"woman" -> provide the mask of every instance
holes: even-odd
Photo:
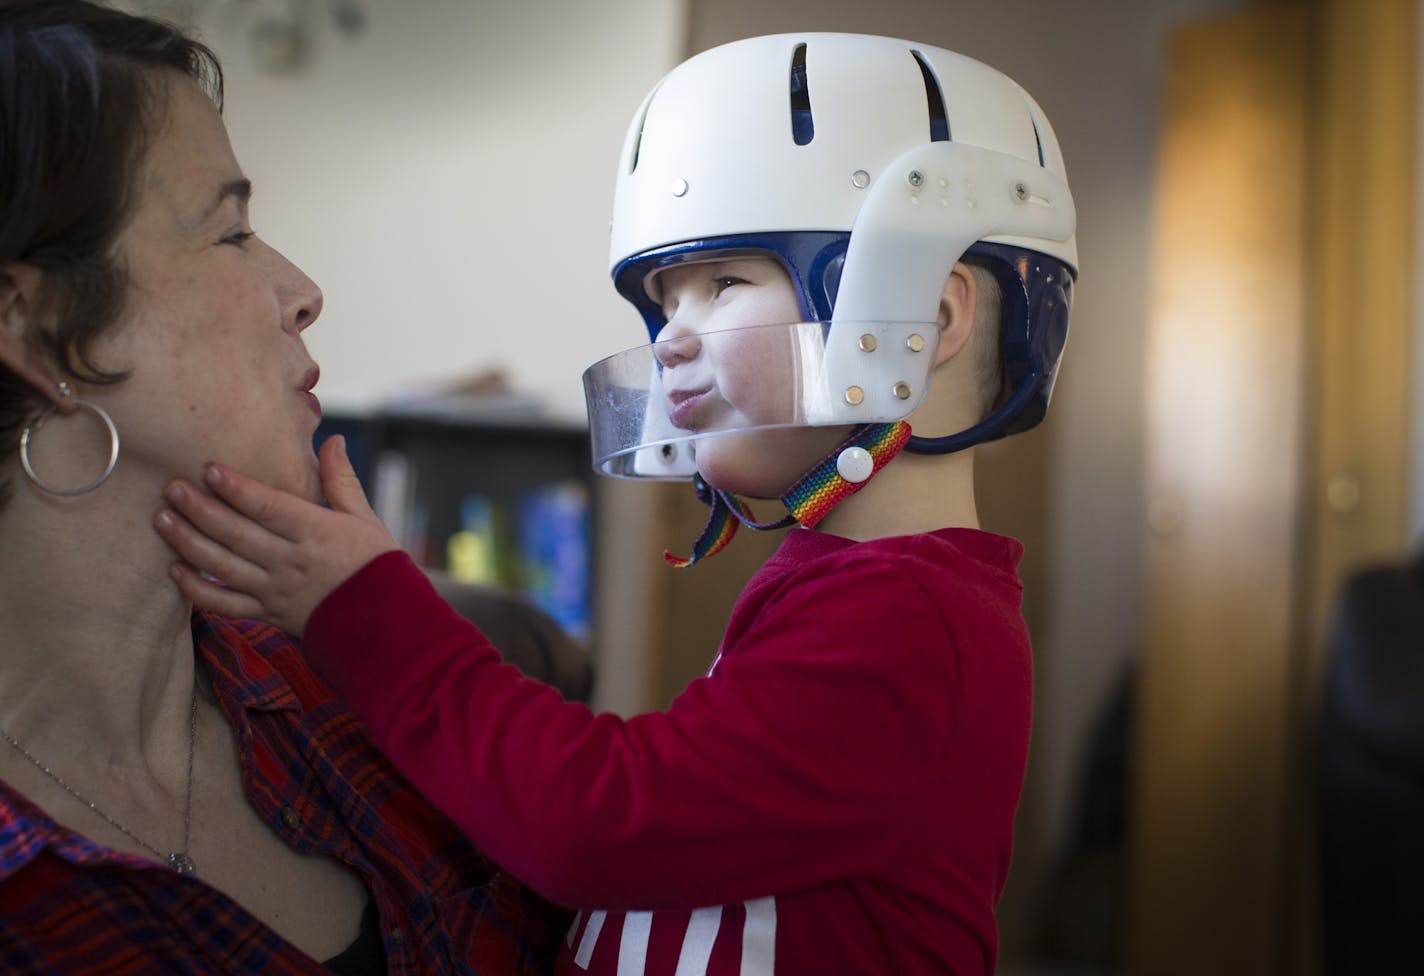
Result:
[[[171,557],[149,525],[164,483],[175,469],[197,475],[206,460],[220,459],[313,498],[319,488],[310,443],[321,410],[311,391],[319,374],[301,339],[322,309],[315,283],[254,234],[247,212],[251,188],[234,158],[219,112],[222,73],[212,53],[167,26],[75,0],[0,3],[0,598],[0,972],[314,972],[343,972],[532,972],[542,965],[568,918],[535,898],[479,855],[390,768],[355,720],[303,666],[289,637],[269,627],[195,614],[165,574]]]

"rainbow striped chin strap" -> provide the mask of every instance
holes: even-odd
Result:
[[[845,440],[779,497],[789,512],[782,519],[761,523],[755,521],[748,506],[733,493],[711,487],[698,474],[693,478],[698,498],[711,509],[707,523],[694,544],[690,555],[682,558],[664,550],[664,559],[675,568],[687,568],[721,551],[731,540],[740,524],[759,530],[780,529],[796,523],[812,529],[839,503],[862,488],[882,467],[898,454],[910,437],[911,431],[907,421],[893,423],[867,424],[856,427]]]

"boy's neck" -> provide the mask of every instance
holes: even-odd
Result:
[[[979,528],[974,488],[973,449],[946,455],[921,455],[902,453],[880,471],[858,492],[843,501],[818,524],[817,529],[857,541],[928,532],[946,528]]]

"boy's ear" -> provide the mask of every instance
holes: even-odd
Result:
[[[43,272],[32,265],[19,261],[0,266],[0,361],[57,405],[64,401],[58,391],[58,384],[51,367],[34,354],[32,346],[26,340],[27,332],[36,326],[35,318]]]
[[[965,347],[972,335],[977,309],[977,282],[969,266],[960,260],[953,266],[947,279],[939,305],[937,323],[940,335],[935,363],[937,367],[955,356]]]

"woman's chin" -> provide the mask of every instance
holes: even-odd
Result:
[[[236,470],[275,489],[291,494],[310,502],[320,504],[322,499],[318,461],[314,453],[309,452],[303,457],[299,457],[279,467],[265,470],[253,467],[244,468],[239,465],[232,465]]]

